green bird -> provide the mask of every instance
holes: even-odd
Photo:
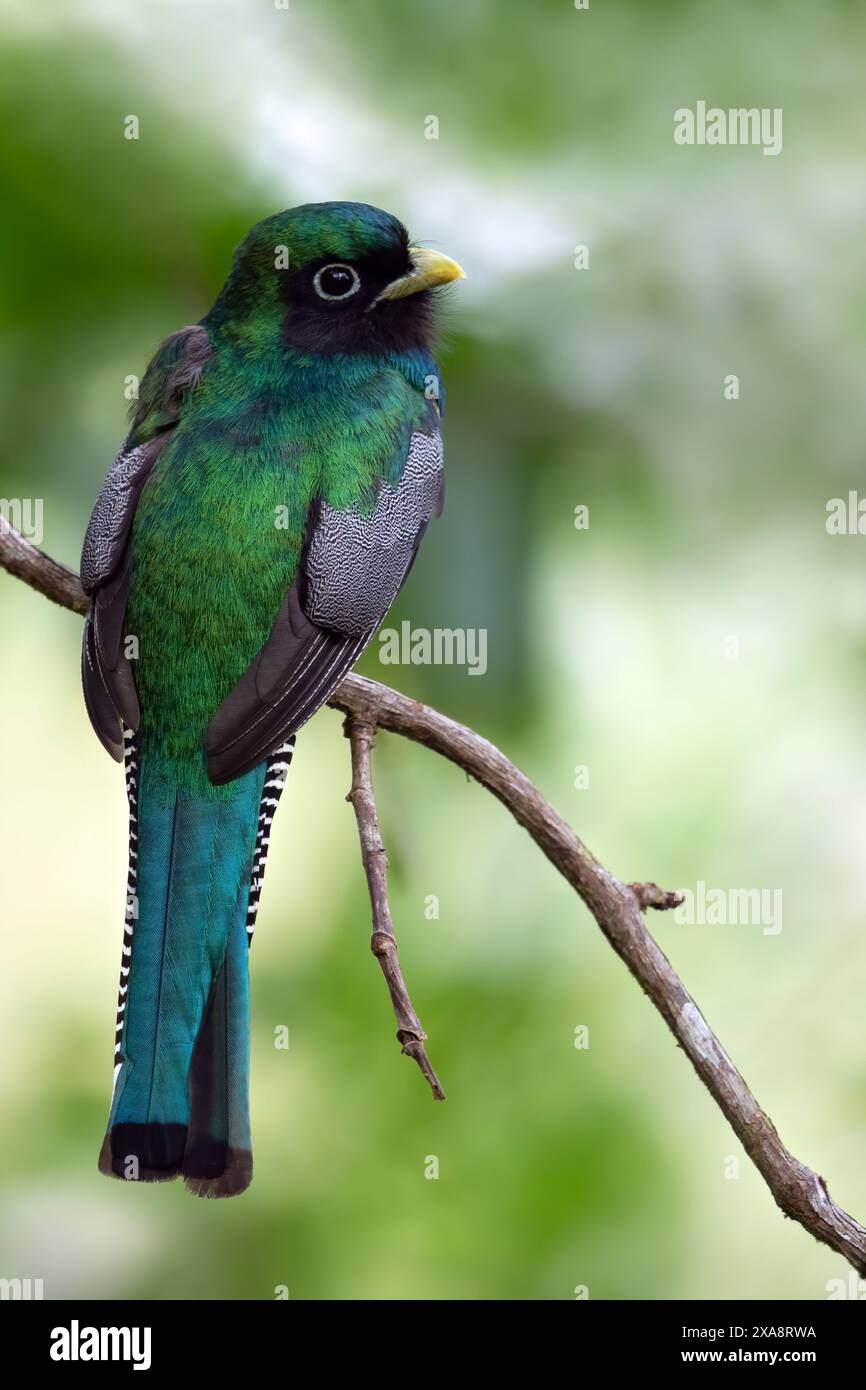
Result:
[[[432,347],[438,289],[464,274],[448,256],[413,246],[398,219],[370,205],[333,201],[286,210],[257,224],[239,246],[223,290],[202,322],[172,334],[160,345],[141,382],[128,436],[99,493],[84,542],[80,575],[90,602],[83,643],[83,685],[90,721],[106,749],[125,765],[130,811],[129,871],[111,1109],[98,1165],[105,1174],[153,1182],[179,1176],[199,1196],[229,1196],[245,1190],[251,1179],[248,958],[271,827],[298,730],[324,702],[369,642],[409,573],[428,521],[443,508],[442,393]]]

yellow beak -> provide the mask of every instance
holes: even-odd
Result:
[[[412,270],[403,276],[392,282],[378,295],[377,300],[390,300],[402,298],[425,289],[446,284],[458,279],[465,278],[465,273],[458,263],[449,257],[436,251],[418,247],[410,247],[409,252],[412,262]]]

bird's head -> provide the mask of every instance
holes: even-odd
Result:
[[[434,330],[435,291],[465,274],[456,262],[438,252],[412,246],[406,229],[394,216],[369,205],[349,201],[302,205],[258,222],[238,248],[228,280],[206,323],[230,323],[250,347],[264,346],[276,330],[281,343],[307,353],[400,352],[429,346]]]

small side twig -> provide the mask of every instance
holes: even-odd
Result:
[[[343,727],[351,745],[352,785],[346,799],[351,802],[356,816],[363,864],[368,886],[372,912],[371,950],[378,960],[387,984],[398,1027],[396,1036],[404,1053],[415,1060],[429,1083],[435,1099],[444,1101],[445,1093],[428,1059],[424,1045],[427,1035],[413,1007],[401,970],[387,892],[387,857],[381,835],[373,790],[370,754],[375,738],[375,724],[349,715]]]
[[[661,911],[671,910],[680,906],[684,901],[684,896],[681,892],[663,889],[653,882],[633,883],[628,885],[634,893],[642,913],[651,908]]]

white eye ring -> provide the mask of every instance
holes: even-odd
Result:
[[[342,263],[332,263],[319,269],[314,276],[313,285],[316,292],[323,299],[333,301],[338,300],[342,301],[357,293],[360,288],[360,278],[353,266]],[[354,280],[351,288],[340,294],[330,294],[322,287],[321,278],[325,272],[336,269],[349,271]]]

